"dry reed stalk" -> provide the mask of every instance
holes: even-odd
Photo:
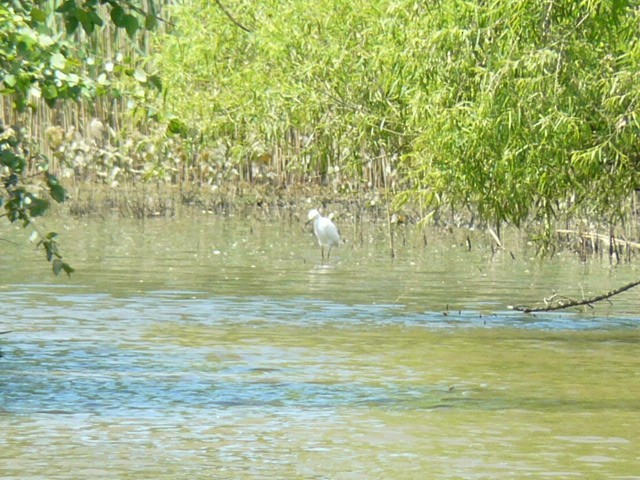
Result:
[[[395,248],[394,228],[391,215],[391,212],[389,208],[387,208],[387,218],[389,237],[391,258],[394,259],[396,255]]]

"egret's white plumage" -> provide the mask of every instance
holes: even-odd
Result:
[[[325,247],[328,248],[327,258],[329,258],[331,249],[334,246],[339,246],[340,240],[340,236],[337,228],[333,222],[329,218],[321,216],[321,215],[317,209],[311,209],[308,214],[308,223],[313,221],[314,232],[320,246],[321,246],[322,257],[324,260],[324,251]]]

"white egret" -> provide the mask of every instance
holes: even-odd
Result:
[[[325,247],[328,248],[327,259],[329,258],[331,249],[334,246],[339,246],[340,240],[340,236],[337,228],[333,222],[329,218],[321,216],[321,215],[317,209],[311,209],[308,214],[308,224],[312,221],[315,235],[321,248],[322,255],[322,259],[324,259],[324,251]]]

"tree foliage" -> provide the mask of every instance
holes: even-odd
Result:
[[[416,198],[435,211],[443,205],[467,208],[489,223],[521,225],[531,219],[550,225],[560,217],[596,216],[614,224],[622,218],[621,204],[638,186],[639,117],[640,7],[636,0],[516,0],[509,2],[386,0],[352,0],[233,2],[231,15],[246,28],[240,30],[215,3],[194,0],[176,5],[171,14],[177,27],[158,39],[158,61],[168,76],[168,105],[189,124],[200,125],[204,140],[219,146],[238,163],[258,148],[282,153],[292,159],[288,169],[314,169],[324,176],[338,170],[359,173],[379,164],[390,177],[399,203]]]
[[[92,98],[109,88],[109,84],[95,75],[86,59],[86,49],[78,41],[76,34],[80,28],[87,37],[104,25],[106,18],[133,38],[140,28],[151,28],[156,18],[152,3],[148,12],[128,1],[112,0],[65,0],[61,2],[38,0],[12,0],[0,3],[0,94],[11,98],[15,109],[19,111],[35,107],[35,102],[42,98],[51,107],[61,101],[79,101]],[[72,272],[73,268],[62,259],[54,232],[42,233],[34,226],[34,219],[46,213],[51,201],[64,202],[67,193],[56,177],[48,169],[49,161],[44,155],[32,152],[19,126],[0,125],[0,205],[4,210],[3,216],[9,221],[33,227],[35,236],[40,238],[38,245],[43,248],[55,274]],[[27,172],[27,166],[37,164],[35,172]],[[65,26],[62,32],[57,28],[60,23]]]
[[[108,25],[129,40],[158,21],[155,3],[118,0],[13,0],[0,3],[0,92],[12,98],[17,109],[30,109],[38,97],[51,106],[63,101],[80,101],[117,90],[116,71],[135,93],[149,86],[163,92],[157,103],[145,111],[144,118],[156,118],[156,112],[164,112],[169,136],[184,147],[179,157],[157,158],[158,169],[207,167],[196,162],[224,161],[209,171],[230,171],[257,162],[277,162],[277,168],[302,178],[327,182],[339,177],[355,179],[338,185],[359,191],[376,185],[396,195],[397,204],[416,199],[433,211],[450,206],[469,210],[487,223],[522,225],[533,219],[549,228],[559,220],[587,216],[614,224],[625,219],[621,204],[638,188],[639,142],[638,101],[640,97],[640,2],[636,0],[514,0],[509,2],[388,0],[340,0],[188,1],[170,2],[162,13],[172,21],[154,37],[155,61],[164,81],[137,63],[116,65],[95,53],[91,39]],[[27,224],[47,210],[50,201],[64,201],[64,192],[44,156],[27,148],[17,127],[2,126],[0,200],[8,220]]]

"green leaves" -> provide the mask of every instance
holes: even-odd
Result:
[[[70,277],[71,273],[75,271],[69,264],[57,258],[52,261],[52,267],[53,273],[57,276],[63,271]]]
[[[22,221],[24,228],[33,224],[33,219],[43,215],[49,210],[50,206],[49,200],[39,197],[19,184],[19,178],[15,173],[4,179],[4,188],[7,201],[4,201],[4,196],[0,196],[0,206],[4,206],[7,219],[11,222]],[[63,271],[69,275],[75,270],[69,264],[63,261],[56,241],[57,233],[51,232],[42,236],[36,228],[30,239],[41,237],[37,245],[43,248],[47,259],[52,265],[53,273],[58,276]],[[52,197],[59,203],[65,200],[65,191],[55,176],[45,173],[46,181]]]
[[[134,38],[137,32],[141,28],[137,17],[133,14],[129,13],[119,4],[114,4],[111,9],[110,16],[113,23],[117,27],[125,29],[130,38]]]
[[[24,198],[24,202],[29,213],[30,217],[38,217],[44,215],[50,207],[50,203],[45,199],[39,198],[34,195],[30,193],[27,193]]]
[[[48,232],[38,243],[38,247],[42,247],[45,251],[46,258],[51,264],[54,275],[58,276],[61,272],[65,272],[69,276],[75,271],[68,263],[64,262],[62,257],[59,252],[58,245],[55,239],[57,237],[57,233],[53,232]]]
[[[49,189],[49,192],[51,196],[56,202],[61,203],[65,201],[66,197],[66,191],[59,182],[57,178],[53,175],[47,172],[45,172],[46,183]]]
[[[197,125],[214,146],[224,145],[231,163],[241,164],[255,157],[255,150],[277,148],[285,168],[331,182],[335,173],[353,172],[356,182],[406,192],[405,199],[421,200],[435,210],[444,206],[469,209],[484,221],[525,225],[530,218],[549,223],[562,220],[562,205],[570,205],[567,215],[586,213],[610,218],[640,182],[640,75],[640,45],[637,38],[638,0],[470,2],[462,0],[426,3],[415,0],[322,0],[318,2],[253,2],[241,0],[233,4],[234,17],[253,20],[251,36],[236,27],[214,2],[179,3],[174,7],[177,29],[158,39],[159,61],[177,120],[169,122],[169,134],[187,134],[184,125]]]
[[[4,211],[4,215],[10,223],[21,222],[24,228],[30,226],[33,230],[31,239],[42,237],[38,245],[44,249],[48,261],[52,263],[53,272],[57,275],[63,271],[69,275],[74,269],[63,261],[55,240],[56,234],[52,233],[42,236],[33,220],[44,215],[50,210],[51,202],[38,193],[33,184],[33,178],[26,185],[23,175],[27,165],[27,161],[24,156],[23,138],[17,128],[0,128],[0,181],[0,206]],[[44,169],[44,177],[46,185],[51,197],[57,202],[64,202],[66,195],[65,190],[56,177]],[[46,163],[42,166],[46,169]]]
[[[22,156],[16,155],[12,150],[7,149],[5,150],[0,150],[0,164],[8,168],[9,170],[18,174],[22,173],[22,172],[26,166],[26,161]]]
[[[32,22],[41,23],[42,23],[46,22],[47,18],[47,14],[44,10],[40,8],[35,7],[30,10],[30,15]]]
[[[162,78],[158,75],[149,75],[146,80],[147,80],[148,85],[150,86],[159,92],[161,92],[163,88]]]
[[[136,68],[133,74],[134,79],[140,83],[146,83],[147,81],[147,75],[143,68],[138,67],[140,68]]]
[[[13,88],[15,87],[17,82],[17,78],[12,74],[7,73],[4,77],[3,79],[3,83],[6,87]]]
[[[101,15],[100,5],[94,0],[88,0],[77,2],[73,0],[66,0],[56,9],[56,13],[61,14],[63,17],[67,34],[73,34],[80,25],[87,34],[92,34],[96,29],[104,25],[104,21]],[[132,40],[141,28],[140,18],[144,19],[144,27],[148,30],[154,29],[157,23],[152,2],[150,12],[146,13],[132,3],[116,0],[101,0],[99,4],[110,4],[109,18],[116,27],[124,29]],[[36,17],[42,17],[42,13],[36,13]]]
[[[64,69],[66,65],[66,60],[65,56],[61,53],[59,52],[55,52],[57,53],[52,54],[50,58],[50,64],[53,69],[64,70]]]
[[[167,131],[172,134],[177,135],[184,137],[188,136],[188,128],[186,124],[181,120],[177,118],[172,118],[167,127]]]
[[[97,10],[96,2],[86,1],[83,3],[77,3],[73,0],[65,0],[56,10],[56,12],[63,15],[66,30],[68,35],[74,33],[78,26],[81,25],[84,31],[88,34],[92,34],[96,27],[102,27],[103,21]]]
[[[133,68],[123,60],[120,53],[98,65],[95,59],[101,57],[92,51],[97,42],[78,36],[78,27],[88,36],[95,35],[109,20],[118,28],[124,29],[131,40],[135,39],[141,28],[154,28],[157,20],[154,1],[141,3],[124,0],[65,0],[54,2],[16,0],[9,2],[0,2],[0,94],[9,101],[4,106],[22,112],[28,108],[35,108],[41,99],[50,107],[64,100],[82,101],[110,91],[113,96],[121,95],[119,82],[134,86],[131,96],[137,100],[146,99],[145,86],[160,91],[163,87],[159,76],[147,73],[143,68]],[[17,132],[0,124],[0,205],[7,220],[35,228],[33,220],[49,211],[53,201],[60,203],[66,200],[66,192],[56,176],[49,173],[46,159],[26,148]],[[61,272],[70,273],[74,270],[62,260],[55,242],[55,233],[42,238],[39,246],[43,247],[56,275]],[[65,32],[58,31],[61,21],[64,25]]]
[[[40,198],[28,191],[24,187],[14,186],[6,186],[10,183],[5,180],[5,188],[7,192],[6,201],[4,204],[7,218],[11,223],[21,220],[25,227],[31,224],[33,218],[44,215],[50,206],[49,202],[45,199]]]

